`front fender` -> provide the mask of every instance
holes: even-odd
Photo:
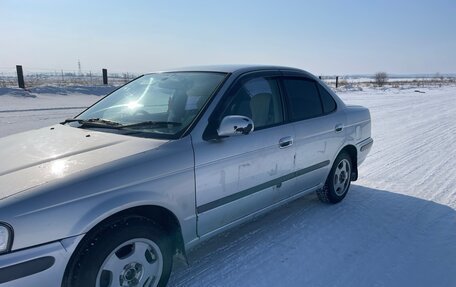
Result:
[[[88,232],[94,227],[106,219],[118,213],[131,208],[148,206],[152,207],[154,206],[164,208],[174,215],[178,221],[181,229],[184,242],[188,242],[196,238],[196,215],[194,206],[185,206],[187,204],[178,200],[174,200],[165,193],[156,191],[136,190],[128,190],[127,192],[119,193],[119,195],[112,197],[91,206],[79,220],[75,222],[70,231],[71,234],[84,234]]]
[[[180,224],[184,243],[196,239],[195,189],[194,179],[193,154],[189,138],[171,142],[157,150],[144,154],[139,154],[124,160],[95,168],[57,182],[52,182],[41,186],[34,190],[23,192],[0,203],[0,219],[10,224],[14,230],[14,237],[12,251],[63,239],[86,233],[97,224],[106,218],[118,212],[135,206],[156,205],[167,209],[175,215]]]

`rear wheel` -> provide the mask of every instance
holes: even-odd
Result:
[[[351,181],[351,176],[352,164],[351,157],[345,153],[341,153],[335,160],[327,179],[325,184],[322,188],[317,191],[317,195],[322,202],[331,203],[337,203],[343,200],[347,193],[349,189]]]
[[[115,221],[108,224],[89,235],[77,252],[74,259],[69,267],[67,279],[62,286],[71,287],[81,286],[94,287],[162,287],[167,285],[172,266],[172,245],[166,233],[155,224],[147,218],[136,216],[131,217]]]

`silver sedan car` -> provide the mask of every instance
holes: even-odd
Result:
[[[372,147],[370,113],[365,107],[345,105],[330,88],[310,73],[294,68],[267,66],[212,66],[146,74],[119,88],[80,114],[59,124],[6,137],[0,139],[0,286],[93,287],[126,286],[166,286],[175,259],[186,259],[187,251],[207,239],[254,216],[277,207],[310,192],[315,192],[323,202],[338,203],[347,195],[351,181],[357,180],[359,167]]]

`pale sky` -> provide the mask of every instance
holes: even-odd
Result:
[[[78,70],[78,58],[84,71],[96,71],[107,67],[109,71],[140,73],[184,66],[212,64],[274,64],[298,67],[319,75],[372,74],[379,71],[398,74],[423,73],[456,73],[456,0],[427,0],[381,1],[377,0],[341,1],[300,1],[236,0],[222,1],[174,0],[164,1],[146,0],[142,1],[32,0],[0,0],[0,71],[14,70],[16,64],[22,64],[26,71]]]

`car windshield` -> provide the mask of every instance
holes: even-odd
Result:
[[[167,138],[174,138],[179,135],[191,124],[211,96],[227,75],[223,73],[207,72],[174,72],[170,73],[161,73],[145,75],[129,83],[115,91],[82,113],[74,119],[65,121],[75,124],[82,128],[99,128],[103,131],[122,131],[134,135],[147,135],[152,137]]]

